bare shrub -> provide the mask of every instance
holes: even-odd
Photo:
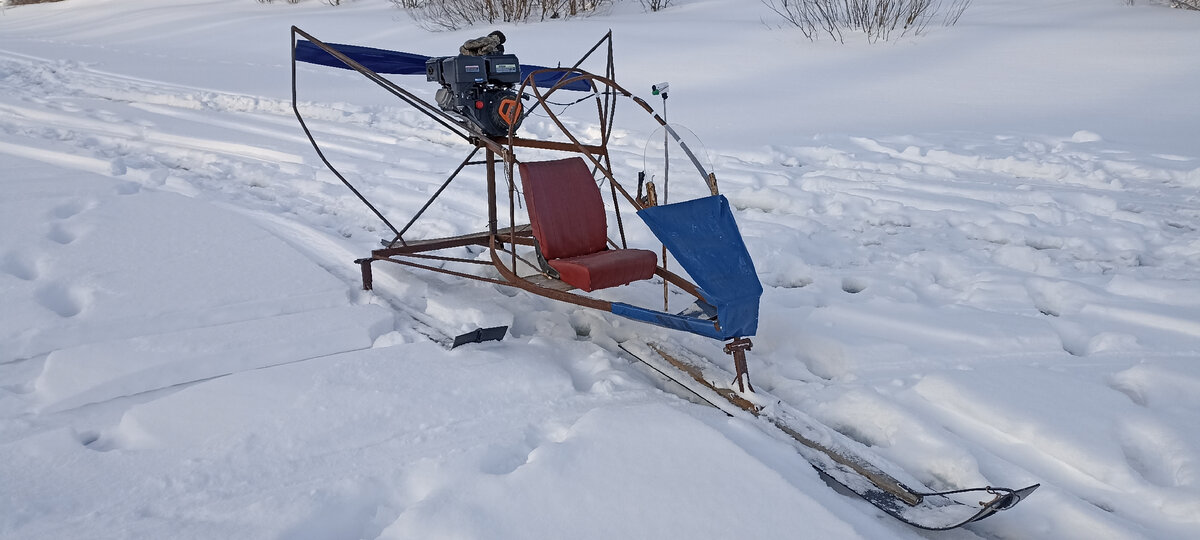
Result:
[[[610,3],[610,0],[538,0],[541,19],[553,19],[563,17],[570,17],[590,14],[596,11],[600,8]]]
[[[323,2],[327,4],[333,6],[337,6],[342,4],[342,0],[323,0]],[[296,4],[303,0],[286,0],[287,3],[292,4]],[[275,0],[256,0],[260,3],[271,3]]]
[[[7,0],[7,2],[0,0],[0,6],[13,6],[28,5],[44,3],[49,3],[63,1],[61,0]]]
[[[652,12],[656,12],[666,8],[671,2],[671,0],[640,0],[641,4]]]
[[[870,42],[883,41],[909,34],[920,36],[931,23],[947,26],[955,25],[972,0],[759,0],[788,23],[798,28],[810,41],[826,35],[838,42],[844,42],[844,33],[849,32],[862,32]]]
[[[1189,10],[1200,11],[1200,0],[1147,0],[1147,3],[1153,4],[1168,5],[1173,8]],[[1136,4],[1136,0],[1125,0],[1126,5],[1132,6]]]
[[[434,30],[454,30],[482,23],[509,22],[521,22],[538,19],[542,20],[587,15],[608,4],[612,0],[391,0],[394,5],[407,10],[411,16],[427,29]]]

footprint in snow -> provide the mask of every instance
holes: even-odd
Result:
[[[84,311],[90,304],[92,300],[91,291],[87,288],[59,283],[53,283],[39,289],[35,294],[35,298],[40,305],[64,318],[75,317]]]
[[[73,200],[55,207],[51,212],[51,216],[56,219],[65,220],[91,209],[98,205],[97,201],[90,199]]]
[[[116,191],[117,195],[130,195],[140,193],[142,185],[136,182],[128,181],[129,182],[124,182],[117,186]]]
[[[480,463],[480,470],[484,473],[499,476],[510,474],[534,459],[534,454],[540,448],[547,445],[560,443],[567,438],[570,430],[558,426],[544,425],[527,427],[523,438],[510,444],[495,444],[490,446],[482,457]]]
[[[1118,431],[1122,452],[1128,465],[1146,481],[1157,486],[1172,488],[1192,486],[1199,480],[1196,473],[1200,460],[1200,454],[1179,433],[1150,417],[1129,417],[1119,424]],[[1190,498],[1194,504],[1200,501],[1200,497],[1193,495]]]
[[[30,256],[19,252],[7,252],[0,261],[0,271],[6,273],[24,281],[33,281],[37,280],[41,272],[41,262]]]
[[[857,294],[862,292],[868,288],[869,283],[866,279],[851,277],[842,279],[842,290],[847,293],[853,294]]]
[[[72,224],[73,218],[94,208],[99,204],[95,199],[73,200],[55,207],[50,212],[50,217],[54,220],[45,238],[62,245],[71,244],[81,236],[82,230],[79,226]]]
[[[56,243],[63,245],[67,245],[72,243],[77,240],[79,235],[72,228],[60,223],[53,224],[47,234],[46,238]]]

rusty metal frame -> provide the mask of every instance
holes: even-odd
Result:
[[[534,247],[534,239],[529,224],[517,224],[516,203],[519,196],[513,180],[518,148],[566,152],[583,156],[600,180],[609,184],[619,232],[619,242],[609,238],[608,244],[626,248],[621,199],[636,212],[647,205],[628,191],[614,176],[608,146],[619,98],[629,99],[668,131],[671,127],[643,100],[616,83],[611,30],[571,67],[539,70],[528,75],[520,84],[518,95],[531,95],[535,101],[524,114],[541,108],[567,140],[536,140],[517,137],[512,126],[506,136],[488,136],[471,123],[455,118],[299,29],[293,26],[293,105],[296,115],[321,159],[396,235],[391,241],[384,240],[384,247],[372,251],[369,257],[355,260],[361,266],[363,289],[373,288],[372,263],[382,261],[462,278],[515,287],[553,300],[611,312],[613,303],[570,291],[571,287],[560,281],[549,287],[544,274],[518,275],[518,260],[528,265],[517,253],[517,246]],[[471,151],[430,198],[402,229],[396,229],[324,156],[300,114],[296,96],[295,42],[298,35],[303,37],[449,129],[471,145]],[[407,240],[402,237],[466,166],[484,165],[487,185],[488,222],[485,231],[444,238]],[[591,86],[600,131],[599,144],[583,143],[546,104],[553,94],[567,85],[582,81]],[[663,281],[700,300],[705,300],[698,286],[666,269],[664,260],[654,271]],[[432,252],[467,246],[485,247],[489,250],[490,262],[436,254]],[[596,75],[578,68],[605,43],[607,47],[604,75]],[[507,227],[500,227],[497,167],[502,169],[507,184],[508,214]],[[732,343],[730,353],[738,359],[739,385],[745,372],[744,350],[749,349],[749,340],[742,338]],[[493,266],[500,278],[477,275],[446,267],[459,264]],[[564,73],[557,84],[544,91],[533,84],[533,76],[547,72]],[[689,148],[682,146],[711,191],[716,194],[715,175],[705,171]],[[481,149],[485,153],[482,161],[471,161]]]

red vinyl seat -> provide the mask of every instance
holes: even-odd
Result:
[[[521,163],[519,169],[533,233],[542,255],[550,266],[559,273],[561,280],[577,288],[587,291],[622,285],[652,277],[657,264],[655,252],[639,249],[607,249],[607,226],[602,196],[592,174],[582,158],[576,156],[560,160],[539,162]]]

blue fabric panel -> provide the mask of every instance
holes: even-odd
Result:
[[[626,304],[613,302],[611,313],[624,317],[648,323],[667,328],[684,331],[720,340],[727,339],[716,327],[712,321],[655,311]]]
[[[548,72],[539,74],[534,77],[534,82],[537,87],[548,88],[552,87],[561,80],[578,74],[578,72],[568,72],[565,67],[562,71]],[[560,88],[564,90],[585,91],[591,91],[591,85],[586,81],[579,80],[567,84]],[[540,66],[525,64],[521,64],[521,72],[522,80],[534,71],[542,69],[550,69]]]
[[[708,302],[717,307],[721,339],[751,336],[757,331],[759,299],[763,290],[726,198],[719,195],[694,200],[642,209],[638,214],[703,291]]]
[[[369,69],[378,73],[397,74],[426,74],[425,65],[430,56],[360,46],[341,44],[326,44]],[[306,40],[297,40],[295,53],[298,61],[344,69],[350,69],[344,63],[314,44]],[[570,74],[565,72],[551,72],[538,75],[535,79],[536,86],[548,88]],[[591,86],[584,81],[577,81],[562,87],[568,90],[589,91]],[[534,65],[521,64],[522,79],[534,71],[547,68]]]
[[[425,66],[428,56],[345,44],[327,44],[332,48],[342,53],[369,69],[378,73],[403,74],[425,74],[426,70]],[[297,40],[295,54],[298,61],[345,69],[351,69],[341,61],[307,40]]]

